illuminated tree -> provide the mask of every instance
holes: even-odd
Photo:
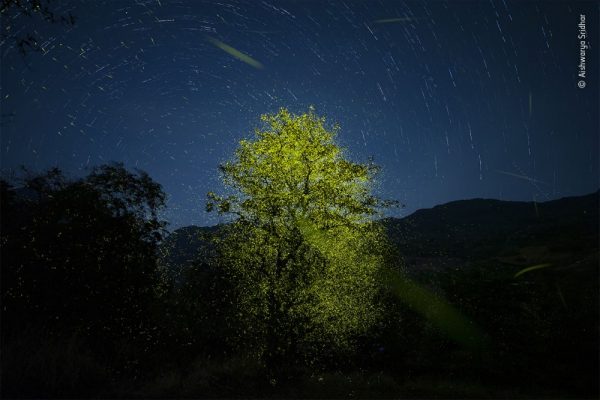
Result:
[[[293,362],[313,362],[316,354],[331,348],[349,349],[355,336],[365,333],[378,319],[381,313],[376,301],[379,288],[378,281],[385,243],[383,233],[373,221],[381,208],[391,204],[372,195],[373,178],[378,169],[373,163],[355,163],[347,159],[343,149],[335,142],[339,127],[326,128],[325,119],[316,115],[312,106],[306,114],[294,115],[284,108],[275,114],[263,115],[264,129],[256,129],[254,138],[241,140],[232,160],[220,165],[223,181],[233,191],[232,195],[222,197],[210,192],[206,210],[234,216],[218,246],[221,261],[235,283],[237,291],[237,316],[241,332],[255,339],[257,354],[271,371]]]

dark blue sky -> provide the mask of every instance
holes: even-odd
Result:
[[[38,170],[56,165],[75,177],[83,174],[91,166],[115,160],[145,170],[162,185],[170,197],[166,216],[174,227],[191,224],[208,225],[219,221],[214,215],[204,213],[205,192],[220,189],[217,165],[232,155],[237,142],[259,125],[259,115],[285,107],[301,113],[313,103],[318,113],[341,125],[340,140],[354,160],[365,161],[371,154],[384,169],[377,186],[380,194],[407,204],[397,215],[453,200],[475,197],[540,201],[597,191],[599,184],[598,44],[598,2],[414,1],[170,1],[166,0],[90,1],[50,2],[60,12],[69,12],[77,18],[74,27],[46,23],[38,17],[2,18],[3,28],[21,34],[35,31],[45,51],[20,54],[11,37],[1,43],[1,166],[5,175],[20,164]],[[585,14],[588,37],[586,89],[577,88],[580,50],[579,30],[580,14]],[[222,42],[262,63],[262,70],[242,61],[216,45]]]

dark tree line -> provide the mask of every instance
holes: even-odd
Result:
[[[10,182],[0,180],[0,197],[2,397],[131,396],[139,386],[169,371],[185,371],[198,359],[226,359],[234,355],[235,338],[231,327],[237,323],[231,312],[233,301],[228,294],[230,285],[214,257],[203,254],[176,280],[173,275],[172,266],[164,261],[166,224],[159,216],[165,205],[165,193],[144,171],[127,171],[121,163],[96,167],[84,178],[69,179],[58,168]]]
[[[466,268],[416,272],[410,277],[416,284],[389,279],[378,301],[384,318],[364,334],[352,336],[352,351],[336,349],[323,340],[301,347],[311,357],[303,364],[288,354],[275,360],[280,375],[275,386],[265,353],[264,338],[255,334],[263,320],[243,315],[244,298],[238,294],[241,278],[226,264],[242,260],[236,268],[247,271],[251,249],[224,259],[222,245],[234,242],[247,247],[247,237],[231,235],[230,226],[190,229],[194,239],[189,257],[169,258],[169,250],[185,247],[186,239],[176,232],[168,235],[160,216],[166,200],[161,187],[142,171],[127,171],[120,163],[96,167],[86,177],[70,179],[57,169],[11,182],[0,181],[1,397],[35,398],[64,397],[296,397],[465,397],[597,397],[598,345],[597,226],[588,229],[573,227],[573,238],[554,234],[539,240],[557,247],[566,261],[554,268],[546,268],[514,278],[514,270],[490,257],[508,251],[502,243],[487,249],[488,258],[475,260]],[[471,323],[480,325],[489,340],[482,346],[474,346],[472,335],[465,334],[461,342],[447,333],[468,332]],[[401,254],[386,257],[385,264],[401,264]],[[449,303],[472,320],[454,318]],[[423,248],[408,246],[401,251],[420,255]],[[536,240],[524,238],[519,246],[530,246]],[[285,331],[275,339],[285,341]]]
[[[135,366],[144,355],[149,353],[157,342],[155,321],[151,321],[152,311],[161,289],[157,247],[164,233],[164,224],[157,215],[166,200],[160,186],[143,172],[130,173],[120,164],[97,167],[84,179],[68,180],[59,169],[54,169],[42,175],[26,178],[18,189],[2,181],[1,191],[2,333],[3,351],[26,336],[30,346],[41,345],[53,340],[66,344],[74,337],[84,342],[86,347],[109,368],[113,368],[119,373],[135,372]],[[3,359],[3,389],[14,395],[30,388],[35,391],[40,382],[28,382],[27,366],[6,364],[12,355],[5,353]],[[31,354],[17,355],[27,358]]]

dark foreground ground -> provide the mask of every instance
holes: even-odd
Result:
[[[162,260],[169,268],[169,278],[174,284],[164,303],[154,303],[144,312],[152,317],[127,341],[109,331],[115,327],[87,326],[86,330],[61,329],[61,323],[38,323],[27,315],[3,317],[2,338],[2,397],[58,397],[163,398],[184,397],[415,398],[598,398],[598,277],[598,193],[587,196],[537,204],[479,200],[456,202],[420,211],[404,219],[383,221],[398,251],[405,275],[437,299],[453,307],[483,335],[475,347],[451,336],[452,327],[444,327],[421,311],[398,300],[396,312],[375,336],[360,340],[356,353],[332,358],[318,367],[294,369],[289,378],[276,381],[267,378],[261,365],[239,350],[231,351],[224,342],[224,328],[219,325],[219,310],[203,304],[202,294],[212,277],[195,256],[207,250],[197,234],[215,229],[189,227],[175,232],[163,244],[170,256]],[[57,313],[56,320],[70,316]]]

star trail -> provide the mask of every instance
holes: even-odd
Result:
[[[93,166],[115,160],[146,171],[164,187],[169,199],[165,216],[174,228],[188,224],[213,225],[219,218],[204,212],[205,193],[219,188],[218,164],[229,158],[241,138],[248,137],[259,124],[259,116],[286,107],[299,114],[314,105],[317,113],[342,126],[339,140],[353,160],[366,161],[371,155],[382,168],[376,189],[383,197],[397,199],[407,207],[393,212],[398,216],[448,201],[471,198],[542,201],[597,191],[599,185],[598,72],[598,2],[432,1],[191,1],[139,0],[135,1],[58,1],[49,3],[57,14],[75,16],[75,24],[51,23],[36,15],[20,15],[14,8],[2,16],[1,69],[1,136],[0,151],[2,174],[10,176],[22,165],[37,171],[56,165],[72,176],[81,176]],[[586,88],[578,88],[580,55],[579,22],[584,14],[589,44],[586,54]],[[38,39],[39,51],[20,51],[15,38],[32,33]]]

